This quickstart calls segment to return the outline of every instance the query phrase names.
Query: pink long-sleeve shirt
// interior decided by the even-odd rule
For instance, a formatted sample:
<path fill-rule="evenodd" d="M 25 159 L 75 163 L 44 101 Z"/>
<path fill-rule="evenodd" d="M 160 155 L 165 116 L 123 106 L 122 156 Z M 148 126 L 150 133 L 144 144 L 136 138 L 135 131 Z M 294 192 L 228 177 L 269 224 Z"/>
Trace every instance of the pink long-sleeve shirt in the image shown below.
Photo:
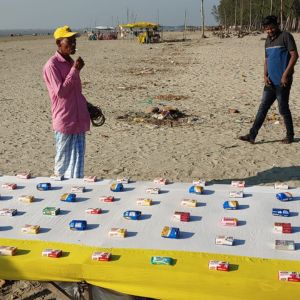
<path fill-rule="evenodd" d="M 66 134 L 77 134 L 87 132 L 90 128 L 90 117 L 87 108 L 86 100 L 82 93 L 81 80 L 80 81 L 79 71 L 73 66 L 73 62 L 69 62 L 62 57 L 57 51 L 55 55 L 50 58 L 43 68 L 43 75 L 51 100 L 52 121 L 53 129 L 56 131 Z"/>

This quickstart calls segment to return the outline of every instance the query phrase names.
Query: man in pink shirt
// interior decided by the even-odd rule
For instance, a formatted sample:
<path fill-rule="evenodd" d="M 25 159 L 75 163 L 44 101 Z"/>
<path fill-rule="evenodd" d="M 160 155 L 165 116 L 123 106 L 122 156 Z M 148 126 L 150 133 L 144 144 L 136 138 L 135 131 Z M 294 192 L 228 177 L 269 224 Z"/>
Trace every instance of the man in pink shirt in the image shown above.
<path fill-rule="evenodd" d="M 68 26 L 56 28 L 54 35 L 58 49 L 56 53 L 48 60 L 43 69 L 43 75 L 51 100 L 52 123 L 55 134 L 56 146 L 56 152 L 54 174 L 56 176 L 68 178 L 82 178 L 84 174 L 85 136 L 85 132 L 90 130 L 90 118 L 85 97 L 83 97 L 80 76 L 80 71 L 84 66 L 84 62 L 80 56 L 75 62 L 71 57 L 76 51 L 76 39 L 78 33 L 72 32 Z"/>

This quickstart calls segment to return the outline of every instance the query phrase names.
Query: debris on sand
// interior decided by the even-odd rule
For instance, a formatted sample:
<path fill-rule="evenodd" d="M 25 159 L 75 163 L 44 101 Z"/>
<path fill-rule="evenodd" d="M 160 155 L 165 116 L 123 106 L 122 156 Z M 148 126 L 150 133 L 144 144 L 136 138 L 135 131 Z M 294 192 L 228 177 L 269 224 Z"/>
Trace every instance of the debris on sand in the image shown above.
<path fill-rule="evenodd" d="M 187 125 L 191 125 L 200 119 L 196 117 L 192 118 L 181 111 L 177 108 L 172 106 L 163 105 L 161 106 L 150 106 L 146 108 L 144 112 L 129 112 L 124 115 L 119 116 L 115 119 L 119 120 L 134 124 L 135 123 L 156 125 L 159 126 L 169 126 L 171 127 Z"/>
<path fill-rule="evenodd" d="M 233 108 L 229 108 L 228 111 L 228 112 L 234 114 L 239 113 L 241 112 L 237 109 Z"/>
<path fill-rule="evenodd" d="M 153 98 L 158 100 L 173 101 L 183 100 L 188 99 L 188 97 L 183 95 L 165 94 L 167 95 L 162 95 L 154 96 Z"/>

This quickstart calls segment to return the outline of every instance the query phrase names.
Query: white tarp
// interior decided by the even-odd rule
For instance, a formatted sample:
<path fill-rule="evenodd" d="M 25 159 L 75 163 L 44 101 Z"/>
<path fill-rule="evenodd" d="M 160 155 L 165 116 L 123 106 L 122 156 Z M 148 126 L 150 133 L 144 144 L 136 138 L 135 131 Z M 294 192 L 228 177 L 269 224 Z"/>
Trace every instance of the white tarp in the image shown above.
<path fill-rule="evenodd" d="M 88 245 L 111 248 L 138 248 L 208 252 L 267 258 L 274 258 L 292 260 L 300 260 L 300 222 L 299 218 L 300 188 L 288 190 L 295 196 L 294 201 L 284 202 L 278 201 L 275 196 L 278 191 L 271 187 L 252 186 L 244 188 L 245 198 L 238 199 L 241 209 L 234 211 L 227 211 L 223 209 L 223 202 L 229 199 L 229 192 L 234 189 L 228 185 L 210 185 L 205 187 L 205 193 L 201 195 L 189 194 L 188 189 L 192 184 L 186 183 L 174 183 L 161 187 L 162 193 L 158 195 L 150 195 L 145 192 L 146 188 L 157 186 L 151 182 L 135 182 L 125 185 L 125 191 L 117 193 L 110 192 L 111 180 L 104 180 L 93 183 L 87 183 L 80 179 L 65 180 L 60 182 L 45 178 L 19 179 L 13 176 L 1 176 L 0 181 L 0 208 L 16 208 L 19 212 L 17 216 L 12 217 L 0 216 L 0 238 L 8 238 L 53 241 Z M 72 185 L 86 186 L 87 192 L 78 195 L 75 203 L 60 202 L 60 196 L 64 193 L 70 192 Z M 279 251 L 274 249 L 275 239 L 294 240 L 296 244 L 296 251 Z M 163 226 L 171 226 L 180 228 L 181 234 L 179 239 L 168 239 L 160 237 Z M 215 239 L 216 235 L 229 235 L 235 237 L 235 246 L 215 246 Z M 287 222 L 292 224 L 293 230 L 292 234 L 275 233 L 273 229 L 274 222 Z M 88 231 L 70 231 L 68 224 L 73 219 L 88 221 Z M 123 238 L 109 238 L 108 233 L 112 227 L 127 228 L 129 237 Z M 141 210 L 143 215 L 140 221 L 125 220 L 122 213 L 127 210 Z M 41 225 L 41 233 L 35 235 L 22 233 L 21 228 L 26 224 Z M 191 222 L 181 222 L 174 220 L 173 215 L 175 211 L 185 211 L 191 213 Z M 225 227 L 220 224 L 221 217 L 237 217 L 240 225 L 236 227 Z M 53 217 L 43 215 L 42 211 L 47 205 L 61 208 L 61 214 Z M 272 208 L 288 208 L 292 213 L 291 217 L 276 217 L 272 215 Z M 197 199 L 199 203 L 196 208 L 181 207 L 181 200 L 185 198 Z M 136 199 L 141 198 L 153 198 L 154 205 L 148 207 L 136 205 Z M 53 189 L 49 191 L 40 191 L 36 190 L 36 184 L 42 182 L 51 182 Z M 34 195 L 37 200 L 30 204 L 21 203 L 17 198 L 22 195 Z M 14 182 L 18 184 L 18 189 L 10 191 L 1 187 L 4 182 Z M 112 195 L 116 196 L 116 202 L 106 203 L 99 201 L 99 196 Z M 99 215 L 88 215 L 84 209 L 100 207 L 104 212 Z"/>

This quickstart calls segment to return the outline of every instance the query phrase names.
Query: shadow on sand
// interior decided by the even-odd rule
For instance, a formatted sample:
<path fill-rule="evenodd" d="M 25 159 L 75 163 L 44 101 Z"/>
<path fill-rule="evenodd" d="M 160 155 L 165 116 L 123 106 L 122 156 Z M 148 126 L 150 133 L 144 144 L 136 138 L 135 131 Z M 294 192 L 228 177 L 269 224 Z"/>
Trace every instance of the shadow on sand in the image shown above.
<path fill-rule="evenodd" d="M 249 177 L 243 178 L 232 178 L 228 179 L 216 180 L 209 181 L 209 184 L 230 184 L 232 180 L 245 180 L 247 186 L 272 183 L 279 181 L 277 182 L 282 182 L 296 180 L 300 180 L 300 166 L 292 166 L 290 167 L 274 167 L 270 169 L 260 172 L 257 173 L 257 175 Z"/>

